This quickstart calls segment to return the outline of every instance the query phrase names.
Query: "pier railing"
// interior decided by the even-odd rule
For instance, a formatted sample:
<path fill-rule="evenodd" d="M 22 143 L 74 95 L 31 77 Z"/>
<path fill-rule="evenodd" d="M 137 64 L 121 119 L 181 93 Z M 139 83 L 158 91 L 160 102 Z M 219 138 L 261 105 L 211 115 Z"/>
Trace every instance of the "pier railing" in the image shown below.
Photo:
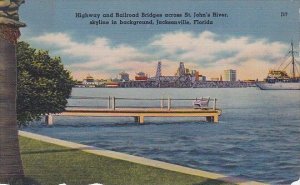
<path fill-rule="evenodd" d="M 183 108 L 197 108 L 193 103 L 197 98 L 192 99 L 190 98 L 173 98 L 169 97 L 165 98 L 125 98 L 112 96 L 104 97 L 96 97 L 76 96 L 71 96 L 68 100 L 67 108 L 94 108 L 114 110 L 118 108 L 143 108 L 147 109 L 154 108 L 167 109 L 167 110 Z M 217 109 L 217 98 L 210 98 L 207 108 L 215 110 Z"/>
<path fill-rule="evenodd" d="M 145 117 L 205 117 L 208 122 L 212 122 L 217 123 L 222 111 L 218 109 L 216 104 L 217 100 L 216 98 L 209 98 L 210 102 L 207 102 L 207 99 L 203 98 L 198 99 L 197 103 L 201 106 L 203 101 L 203 107 L 195 107 L 194 102 L 198 98 L 192 99 L 181 99 L 168 97 L 166 98 L 122 98 L 113 96 L 103 97 L 72 96 L 68 100 L 68 104 L 65 111 L 56 115 L 59 116 L 64 116 L 107 117 L 134 117 L 135 121 L 143 125 Z M 53 125 L 53 115 L 50 114 L 45 117 L 45 122 L 49 125 Z M 195 111 L 194 108 L 201 108 Z"/>

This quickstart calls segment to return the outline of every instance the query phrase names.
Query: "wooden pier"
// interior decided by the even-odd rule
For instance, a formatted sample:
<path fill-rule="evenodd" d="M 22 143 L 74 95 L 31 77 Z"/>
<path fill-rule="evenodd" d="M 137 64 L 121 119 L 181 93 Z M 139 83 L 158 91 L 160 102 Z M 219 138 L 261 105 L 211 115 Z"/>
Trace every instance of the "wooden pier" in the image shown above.
<path fill-rule="evenodd" d="M 192 100 L 196 99 L 173 99 L 169 98 L 165 99 L 148 99 L 126 98 L 117 98 L 113 97 L 103 98 L 89 98 L 85 97 L 84 99 L 94 99 L 103 100 L 107 101 L 107 107 L 95 106 L 68 106 L 64 112 L 57 114 L 47 115 L 45 121 L 48 125 L 52 125 L 54 122 L 53 116 L 67 116 L 90 117 L 133 117 L 136 122 L 142 124 L 144 123 L 146 117 L 205 117 L 207 122 L 211 122 L 218 123 L 222 111 L 216 107 L 216 99 L 211 99 L 213 106 L 209 107 L 201 108 L 195 108 L 192 104 Z M 138 105 L 134 106 L 117 106 L 117 100 L 120 101 L 122 100 L 139 102 L 142 101 L 159 101 L 160 106 L 156 107 L 139 107 Z M 189 106 L 174 106 L 175 101 L 191 101 Z M 76 98 L 73 97 L 73 99 L 80 99 L 80 97 Z M 166 101 L 167 103 L 166 107 L 165 105 Z"/>

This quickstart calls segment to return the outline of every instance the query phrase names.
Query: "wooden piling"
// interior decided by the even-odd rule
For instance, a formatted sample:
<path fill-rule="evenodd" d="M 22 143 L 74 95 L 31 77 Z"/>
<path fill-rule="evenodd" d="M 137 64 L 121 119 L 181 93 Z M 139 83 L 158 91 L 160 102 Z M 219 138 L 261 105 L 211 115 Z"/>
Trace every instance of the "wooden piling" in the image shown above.
<path fill-rule="evenodd" d="M 218 115 L 214 115 L 213 117 L 213 121 L 214 123 L 218 123 L 219 121 L 219 116 Z"/>
<path fill-rule="evenodd" d="M 116 104 L 115 97 L 113 97 L 113 103 L 112 101 L 113 105 L 113 110 L 115 110 Z"/>
<path fill-rule="evenodd" d="M 206 119 L 207 122 L 212 122 L 213 118 L 212 116 L 207 116 Z"/>
<path fill-rule="evenodd" d="M 108 96 L 108 109 L 112 108 L 111 107 L 111 98 L 112 97 Z"/>
<path fill-rule="evenodd" d="M 144 116 L 134 116 L 134 120 L 136 123 L 143 124 L 144 122 Z"/>
<path fill-rule="evenodd" d="M 140 124 L 144 124 L 144 116 L 140 116 L 139 118 L 139 122 Z"/>
<path fill-rule="evenodd" d="M 45 118 L 45 123 L 50 126 L 53 125 L 54 121 L 53 117 L 50 113 L 49 115 L 46 115 Z"/>
<path fill-rule="evenodd" d="M 172 109 L 171 108 L 171 99 L 172 98 L 168 97 L 168 110 Z"/>
<path fill-rule="evenodd" d="M 137 124 L 139 121 L 139 117 L 137 116 L 136 117 L 135 115 L 134 120 Z"/>
<path fill-rule="evenodd" d="M 215 97 L 214 99 L 214 103 L 213 110 L 216 110 L 216 103 L 217 99 Z"/>

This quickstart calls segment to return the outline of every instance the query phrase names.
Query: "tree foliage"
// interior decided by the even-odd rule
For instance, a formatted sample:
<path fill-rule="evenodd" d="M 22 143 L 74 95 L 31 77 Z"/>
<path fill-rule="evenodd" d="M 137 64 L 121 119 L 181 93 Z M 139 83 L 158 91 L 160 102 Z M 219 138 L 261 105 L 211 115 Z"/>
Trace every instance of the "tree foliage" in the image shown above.
<path fill-rule="evenodd" d="M 18 72 L 17 81 L 17 118 L 19 124 L 26 124 L 31 121 L 40 119 L 44 115 L 51 113 L 58 113 L 64 111 L 68 99 L 71 93 L 72 87 L 74 83 L 68 71 L 64 69 L 60 57 L 50 57 L 48 51 L 32 49 L 29 44 L 24 42 L 19 42 L 17 46 L 17 68 Z"/>

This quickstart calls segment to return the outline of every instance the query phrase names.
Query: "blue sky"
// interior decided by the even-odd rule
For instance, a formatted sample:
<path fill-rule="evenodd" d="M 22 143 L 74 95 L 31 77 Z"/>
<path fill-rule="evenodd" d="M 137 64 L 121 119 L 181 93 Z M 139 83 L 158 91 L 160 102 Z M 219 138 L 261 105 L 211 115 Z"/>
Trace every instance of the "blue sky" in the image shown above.
<path fill-rule="evenodd" d="M 61 56 L 66 67 L 71 71 L 75 78 L 81 79 L 89 73 L 97 78 L 113 77 L 121 71 L 125 70 L 133 76 L 135 72 L 144 71 L 150 75 L 154 75 L 157 61 L 161 60 L 163 64 L 163 74 L 168 75 L 174 74 L 180 62 L 185 62 L 186 67 L 197 69 L 203 74 L 209 77 L 217 77 L 222 74 L 224 69 L 233 68 L 238 70 L 239 79 L 253 79 L 257 77 L 261 79 L 267 74 L 268 69 L 279 66 L 281 57 L 285 55 L 289 48 L 290 41 L 293 40 L 298 51 L 300 30 L 299 25 L 300 19 L 299 15 L 300 1 L 281 0 L 267 1 L 250 1 L 242 0 L 238 1 L 175 0 L 156 0 L 152 1 L 140 0 L 91 0 L 87 1 L 81 0 L 28 0 L 20 7 L 20 17 L 28 26 L 21 29 L 22 35 L 21 39 L 30 43 L 34 47 L 49 50 L 52 55 Z M 88 24 L 88 19 L 75 18 L 75 12 L 84 13 L 112 13 L 121 12 L 134 13 L 138 12 L 155 13 L 216 12 L 227 13 L 228 18 L 200 18 L 204 20 L 208 19 L 213 21 L 214 25 L 140 25 L 136 26 L 130 25 L 103 25 L 97 26 Z M 287 12 L 287 17 L 281 17 L 281 12 Z"/>

